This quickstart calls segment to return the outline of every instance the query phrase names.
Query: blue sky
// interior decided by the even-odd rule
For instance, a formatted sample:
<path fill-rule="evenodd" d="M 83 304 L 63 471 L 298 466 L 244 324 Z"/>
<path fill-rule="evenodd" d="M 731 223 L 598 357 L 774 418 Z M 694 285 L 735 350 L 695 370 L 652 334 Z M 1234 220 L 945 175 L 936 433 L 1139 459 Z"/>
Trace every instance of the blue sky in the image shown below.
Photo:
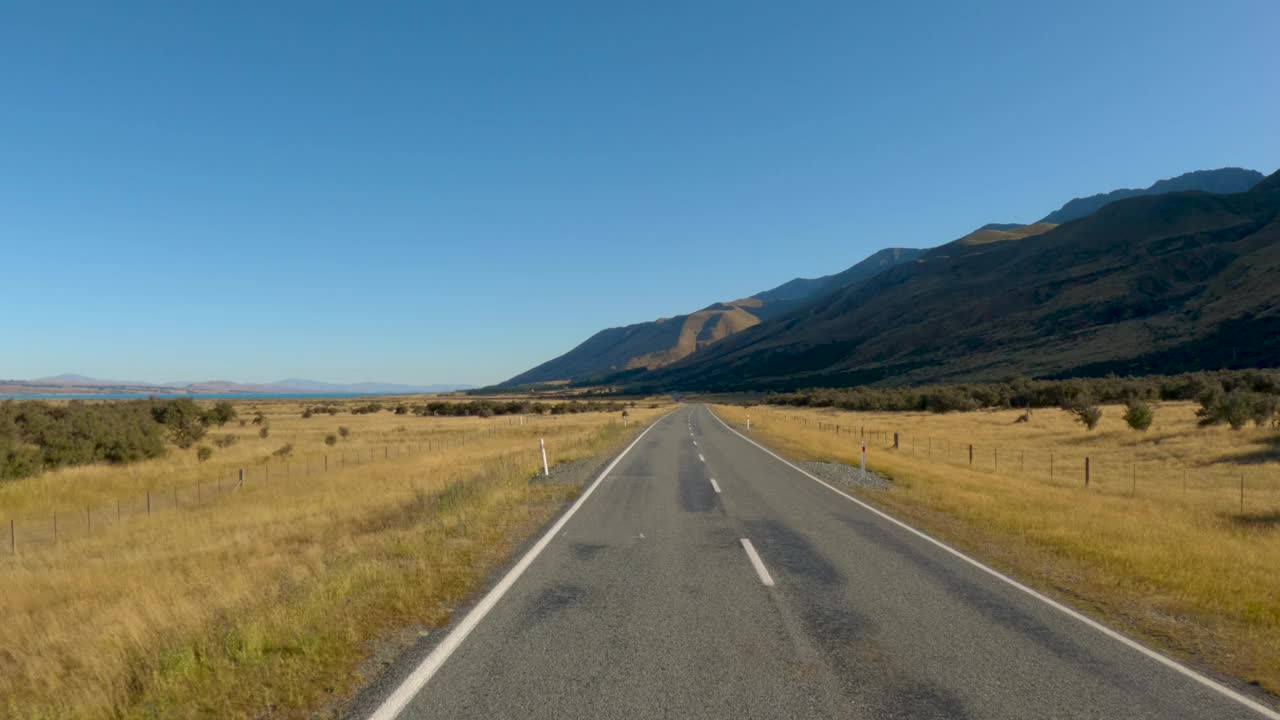
<path fill-rule="evenodd" d="M 567 350 L 598 329 L 684 312 L 768 288 L 794 277 L 835 273 L 883 246 L 936 246 L 987 222 L 1034 221 L 1070 198 L 1205 168 L 1238 165 L 1272 173 L 1280 163 L 1280 78 L 1273 55 L 1280 5 L 1271 0 L 1217 2 L 531 3 L 7 3 L 0 29 L 0 378 L 27 378 L 70 371 L 111 378 L 443 382 L 496 382 Z"/>

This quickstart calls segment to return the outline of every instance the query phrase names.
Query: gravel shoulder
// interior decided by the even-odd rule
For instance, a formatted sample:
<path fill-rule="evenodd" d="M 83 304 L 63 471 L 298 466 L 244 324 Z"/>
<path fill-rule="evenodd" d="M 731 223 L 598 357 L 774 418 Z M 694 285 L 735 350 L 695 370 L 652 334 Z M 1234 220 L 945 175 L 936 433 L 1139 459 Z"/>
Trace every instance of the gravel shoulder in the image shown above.
<path fill-rule="evenodd" d="M 859 467 L 835 463 L 811 461 L 803 461 L 796 464 L 821 479 L 833 484 L 880 490 L 888 490 L 892 485 L 891 481 L 869 470 L 863 476 Z"/>

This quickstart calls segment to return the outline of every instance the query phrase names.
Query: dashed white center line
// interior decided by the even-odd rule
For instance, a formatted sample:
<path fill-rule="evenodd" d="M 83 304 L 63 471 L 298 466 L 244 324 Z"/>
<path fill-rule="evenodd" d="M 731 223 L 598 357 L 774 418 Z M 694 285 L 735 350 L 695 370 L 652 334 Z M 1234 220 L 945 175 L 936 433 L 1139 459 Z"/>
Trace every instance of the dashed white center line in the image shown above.
<path fill-rule="evenodd" d="M 694 439 L 693 443 L 695 447 L 698 445 L 697 441 L 695 440 Z"/>
<path fill-rule="evenodd" d="M 721 494 L 721 490 L 717 482 L 714 478 L 710 478 L 710 483 L 717 494 Z"/>
<path fill-rule="evenodd" d="M 699 457 L 700 461 L 704 462 L 705 464 L 705 458 L 700 452 Z"/>
<path fill-rule="evenodd" d="M 750 540 L 746 538 L 740 538 L 741 543 L 763 585 L 772 587 L 774 585 L 774 581 L 753 546 Z"/>

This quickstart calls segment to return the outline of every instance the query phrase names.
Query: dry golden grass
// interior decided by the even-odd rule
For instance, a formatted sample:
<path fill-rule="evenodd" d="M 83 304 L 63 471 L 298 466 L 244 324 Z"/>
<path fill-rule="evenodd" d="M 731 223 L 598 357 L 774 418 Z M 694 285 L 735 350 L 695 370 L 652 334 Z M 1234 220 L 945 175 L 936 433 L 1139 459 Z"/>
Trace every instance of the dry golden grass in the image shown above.
<path fill-rule="evenodd" d="M 1145 434 L 1129 430 L 1121 419 L 1123 408 L 1107 407 L 1100 428 L 1090 433 L 1060 410 L 1035 410 L 1030 423 L 1014 423 L 1021 411 L 954 413 L 859 413 L 807 409 L 715 406 L 722 419 L 740 426 L 749 412 L 754 436 L 790 457 L 855 464 L 860 433 L 867 431 L 869 467 L 895 480 L 891 491 L 853 490 L 866 500 L 1079 607 L 1190 662 L 1280 693 L 1280 467 L 1275 460 L 1276 432 L 1197 427 L 1191 403 L 1167 403 L 1157 407 L 1155 424 Z M 1083 464 L 1090 457 L 1090 486 L 1085 490 Z M 1240 477 L 1246 487 L 1244 511 L 1240 508 Z M 974 467 L 970 469 L 968 445 L 974 444 Z M 891 449 L 894 431 L 900 433 L 898 450 Z"/>
<path fill-rule="evenodd" d="M 100 527 L 58 543 L 19 548 L 18 557 L 0 557 L 0 688 L 0 716 L 18 718 L 283 718 L 311 716 L 319 707 L 332 709 L 361 682 L 357 670 L 380 642 L 408 642 L 414 629 L 434 628 L 519 543 L 580 491 L 578 486 L 528 482 L 538 467 L 537 438 L 545 436 L 552 463 L 614 451 L 666 408 L 631 408 L 630 427 L 623 429 L 616 413 L 532 418 L 524 427 L 506 418 L 425 418 L 390 414 L 301 417 L 296 402 L 239 403 L 241 416 L 250 417 L 256 404 L 267 414 L 271 437 L 259 439 L 256 425 L 226 427 L 244 439 L 206 464 L 196 463 L 193 450 L 128 467 L 89 467 L 48 474 L 0 487 L 0 517 L 16 508 L 29 514 L 110 501 L 123 494 L 165 490 L 176 482 L 215 481 L 220 473 L 243 464 L 252 473 L 244 488 Z M 291 472 L 274 460 L 269 481 L 262 460 L 286 442 L 295 446 Z M 351 439 L 328 449 L 322 439 L 342 424 L 351 427 Z M 329 472 L 318 472 L 316 458 L 329 454 Z M 303 476 L 304 454 L 312 457 L 312 474 Z M 345 449 L 346 465 L 334 460 Z"/>

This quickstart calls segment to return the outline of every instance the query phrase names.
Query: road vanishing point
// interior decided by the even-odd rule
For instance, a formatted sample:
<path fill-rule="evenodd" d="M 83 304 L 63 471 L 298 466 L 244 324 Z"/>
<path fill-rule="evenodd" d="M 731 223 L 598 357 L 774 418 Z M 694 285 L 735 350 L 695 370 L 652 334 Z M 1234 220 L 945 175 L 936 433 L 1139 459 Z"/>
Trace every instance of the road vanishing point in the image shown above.
<path fill-rule="evenodd" d="M 464 616 L 409 655 L 357 699 L 350 716 L 357 720 L 700 718 L 822 718 L 940 720 L 1050 718 L 1132 720 L 1280 718 L 1262 702 L 1164 657 L 1068 609 L 827 485 L 728 427 L 703 406 L 682 406 L 647 429 Z"/>

